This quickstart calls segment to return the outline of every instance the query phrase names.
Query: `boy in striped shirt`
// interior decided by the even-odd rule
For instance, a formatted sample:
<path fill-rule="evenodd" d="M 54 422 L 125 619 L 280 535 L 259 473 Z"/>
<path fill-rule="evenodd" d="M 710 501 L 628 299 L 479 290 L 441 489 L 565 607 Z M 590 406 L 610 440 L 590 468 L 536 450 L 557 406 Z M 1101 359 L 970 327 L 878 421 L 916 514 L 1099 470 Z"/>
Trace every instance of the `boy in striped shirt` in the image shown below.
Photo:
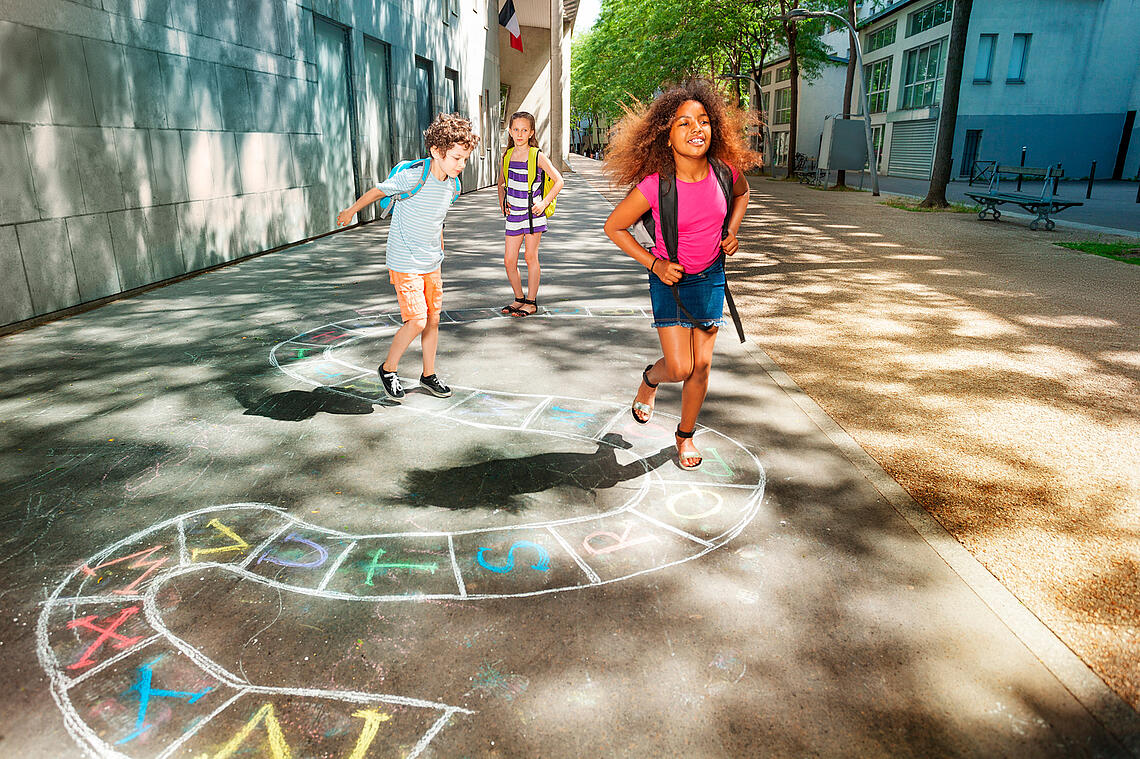
<path fill-rule="evenodd" d="M 386 262 L 400 307 L 403 324 L 394 336 L 386 358 L 377 369 L 385 392 L 392 399 L 402 399 L 406 394 L 397 374 L 400 358 L 417 335 L 421 342 L 423 369 L 419 384 L 438 398 L 451 395 L 451 390 L 436 374 L 435 365 L 442 300 L 443 223 L 454 197 L 454 183 L 479 141 L 469 120 L 454 114 L 441 114 L 423 134 L 431 157 L 430 170 L 421 188 L 408 198 L 395 202 L 386 246 Z M 414 166 L 397 173 L 367 192 L 337 217 L 337 226 L 346 226 L 362 208 L 385 197 L 412 191 L 423 176 L 422 167 Z"/>

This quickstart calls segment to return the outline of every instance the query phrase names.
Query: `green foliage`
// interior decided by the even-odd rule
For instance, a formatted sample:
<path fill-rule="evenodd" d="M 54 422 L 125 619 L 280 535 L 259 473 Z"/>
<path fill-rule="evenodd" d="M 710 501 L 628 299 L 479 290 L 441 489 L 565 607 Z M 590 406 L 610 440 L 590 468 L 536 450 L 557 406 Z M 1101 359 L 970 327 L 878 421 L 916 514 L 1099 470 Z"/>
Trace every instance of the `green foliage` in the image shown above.
<path fill-rule="evenodd" d="M 1107 243 L 1103 242 L 1085 241 L 1066 243 L 1057 243 L 1058 246 L 1088 253 L 1140 266 L 1140 240 L 1131 241 Z"/>
<path fill-rule="evenodd" d="M 696 75 L 716 79 L 724 85 L 724 90 L 740 99 L 747 91 L 739 77 L 750 75 L 784 45 L 783 26 L 778 17 L 782 10 L 780 0 L 690 0 L 680 3 L 669 0 L 603 0 L 600 14 L 592 30 L 574 38 L 571 57 L 571 112 L 619 118 L 622 105 L 651 99 L 663 84 Z M 818 38 L 824 29 L 821 21 L 800 21 L 796 48 L 805 79 L 817 77 L 829 55 Z M 822 0 L 817 6 L 842 8 L 844 0 Z"/>

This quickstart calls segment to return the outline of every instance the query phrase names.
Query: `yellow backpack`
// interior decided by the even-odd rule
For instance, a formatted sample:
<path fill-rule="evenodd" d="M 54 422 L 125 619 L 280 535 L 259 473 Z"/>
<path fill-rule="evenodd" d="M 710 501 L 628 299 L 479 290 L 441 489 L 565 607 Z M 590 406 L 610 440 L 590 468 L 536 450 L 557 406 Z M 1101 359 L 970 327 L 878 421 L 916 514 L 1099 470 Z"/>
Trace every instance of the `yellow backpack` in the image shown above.
<path fill-rule="evenodd" d="M 538 148 L 530 147 L 528 152 L 527 165 L 527 181 L 528 189 L 533 188 L 537 175 L 541 173 L 544 178 L 541 196 L 545 197 L 553 187 L 554 181 L 547 173 L 538 168 L 537 163 Z M 504 182 L 506 181 L 508 168 L 514 148 L 513 146 L 507 150 L 503 160 L 503 174 Z M 550 217 L 555 213 L 556 199 L 551 201 L 544 211 L 545 217 Z"/>

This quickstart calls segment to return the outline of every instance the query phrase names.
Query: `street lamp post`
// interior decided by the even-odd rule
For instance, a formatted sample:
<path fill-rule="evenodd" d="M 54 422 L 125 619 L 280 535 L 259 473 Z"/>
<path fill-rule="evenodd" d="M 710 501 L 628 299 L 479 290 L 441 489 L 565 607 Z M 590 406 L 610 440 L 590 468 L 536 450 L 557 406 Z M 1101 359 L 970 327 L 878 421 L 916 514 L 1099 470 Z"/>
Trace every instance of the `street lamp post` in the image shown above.
<path fill-rule="evenodd" d="M 859 70 L 862 95 L 862 106 L 865 128 L 865 134 L 867 145 L 868 164 L 870 169 L 873 195 L 879 196 L 879 189 L 869 108 L 869 97 L 858 34 L 847 18 L 836 13 L 828 11 L 813 11 L 800 8 L 791 10 L 783 19 L 793 21 L 805 18 L 814 18 L 831 17 L 839 20 L 848 28 L 853 41 Z"/>

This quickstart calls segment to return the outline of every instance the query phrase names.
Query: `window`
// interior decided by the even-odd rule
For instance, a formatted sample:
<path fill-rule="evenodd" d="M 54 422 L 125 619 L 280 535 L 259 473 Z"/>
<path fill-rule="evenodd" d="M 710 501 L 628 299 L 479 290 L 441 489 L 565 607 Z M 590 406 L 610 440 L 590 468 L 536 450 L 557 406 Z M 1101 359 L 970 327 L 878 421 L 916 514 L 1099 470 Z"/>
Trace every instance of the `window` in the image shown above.
<path fill-rule="evenodd" d="M 863 53 L 869 53 L 886 46 L 894 43 L 896 36 L 896 23 L 893 22 L 877 30 L 869 35 Z"/>
<path fill-rule="evenodd" d="M 770 113 L 769 109 L 770 103 L 770 92 L 761 92 L 761 111 L 767 121 L 770 117 Z"/>
<path fill-rule="evenodd" d="M 953 5 L 952 0 L 940 0 L 912 13 L 908 17 L 908 37 L 947 22 L 951 19 Z"/>
<path fill-rule="evenodd" d="M 884 129 L 882 125 L 872 127 L 872 142 L 875 158 L 876 156 L 876 172 L 881 171 L 883 146 L 883 133 Z"/>
<path fill-rule="evenodd" d="M 913 109 L 939 104 L 943 81 L 945 58 L 944 54 L 945 40 L 940 40 L 927 46 L 907 51 L 904 68 L 902 99 L 900 105 L 900 109 Z"/>
<path fill-rule="evenodd" d="M 452 22 L 451 16 L 457 16 L 459 11 L 458 4 L 459 0 L 441 0 L 441 15 L 444 24 L 450 25 Z"/>
<path fill-rule="evenodd" d="M 791 76 L 790 66 L 786 66 L 782 68 L 776 70 L 776 81 L 777 83 L 790 80 Z"/>
<path fill-rule="evenodd" d="M 979 38 L 979 43 L 973 78 L 974 83 L 989 83 L 991 79 L 995 48 L 998 35 L 994 34 L 982 34 Z"/>
<path fill-rule="evenodd" d="M 451 113 L 459 113 L 459 89 L 458 72 L 449 68 L 445 70 L 445 78 L 447 85 L 445 96 L 447 98 L 446 105 L 446 112 Z"/>
<path fill-rule="evenodd" d="M 785 131 L 773 133 L 773 146 L 774 150 L 773 161 L 773 165 L 785 165 L 788 157 L 789 137 L 789 132 Z"/>
<path fill-rule="evenodd" d="M 881 113 L 887 110 L 889 99 L 889 89 L 892 57 L 888 57 L 865 65 L 865 74 L 868 91 L 869 113 Z"/>
<path fill-rule="evenodd" d="M 760 81 L 761 86 L 767 86 L 771 84 L 772 78 L 772 70 L 770 69 L 763 72 Z"/>
<path fill-rule="evenodd" d="M 1007 79 L 1007 83 L 1023 83 L 1025 79 L 1027 60 L 1030 44 L 1031 34 L 1014 34 L 1011 49 Z"/>
<path fill-rule="evenodd" d="M 773 119 L 773 124 L 785 124 L 790 123 L 791 109 L 791 87 L 776 90 L 775 96 L 775 111 Z"/>
<path fill-rule="evenodd" d="M 432 73 L 432 62 L 416 55 L 415 60 L 416 86 L 416 102 L 417 128 L 421 135 L 420 146 L 421 154 L 426 153 L 421 134 L 430 126 L 434 117 L 433 106 L 433 95 L 434 87 Z"/>

